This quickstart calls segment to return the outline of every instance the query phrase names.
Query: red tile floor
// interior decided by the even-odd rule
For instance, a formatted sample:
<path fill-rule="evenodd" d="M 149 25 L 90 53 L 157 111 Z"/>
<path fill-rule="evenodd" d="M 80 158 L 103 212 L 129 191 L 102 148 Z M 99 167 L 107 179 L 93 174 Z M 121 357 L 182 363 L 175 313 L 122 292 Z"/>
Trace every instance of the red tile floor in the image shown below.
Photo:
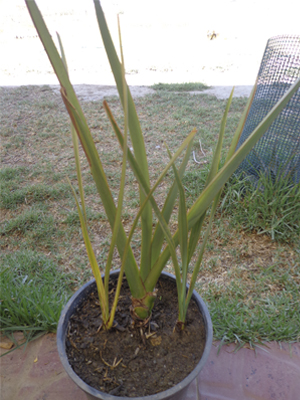
<path fill-rule="evenodd" d="M 243 348 L 234 353 L 235 345 L 223 346 L 218 356 L 218 343 L 213 344 L 209 358 L 199 377 L 198 382 L 194 381 L 189 389 L 185 400 L 300 400 L 300 342 L 291 345 L 272 342 L 255 350 Z M 56 334 L 48 334 L 28 344 L 26 350 L 20 348 L 0 358 L 1 390 L 1 400 L 86 400 L 85 394 L 76 386 L 66 374 L 60 362 L 56 347 Z"/>

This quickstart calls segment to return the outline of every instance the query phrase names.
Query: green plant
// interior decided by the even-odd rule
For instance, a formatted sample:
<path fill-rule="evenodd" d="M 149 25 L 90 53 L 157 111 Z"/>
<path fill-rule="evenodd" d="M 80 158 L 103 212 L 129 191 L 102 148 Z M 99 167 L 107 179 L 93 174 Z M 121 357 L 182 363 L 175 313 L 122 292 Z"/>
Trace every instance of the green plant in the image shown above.
<path fill-rule="evenodd" d="M 252 345 L 266 341 L 299 341 L 300 320 L 299 319 L 300 305 L 298 300 L 300 279 L 299 264 L 296 260 L 291 263 L 289 261 L 279 262 L 275 253 L 275 261 L 269 268 L 257 267 L 253 272 L 250 267 L 245 265 L 241 262 L 237 265 L 232 275 L 228 276 L 227 282 L 220 287 L 220 282 L 211 279 L 208 283 L 203 298 L 210 306 L 210 313 L 214 328 L 214 337 L 218 340 L 233 342 L 239 337 L 244 345 L 246 341 Z M 201 283 L 197 283 L 196 287 L 200 289 Z"/>
<path fill-rule="evenodd" d="M 284 174 L 279 174 L 274 178 L 271 173 L 261 172 L 255 181 L 250 180 L 248 176 L 233 177 L 224 189 L 224 196 L 221 203 L 220 210 L 226 214 L 231 214 L 231 224 L 235 226 L 240 226 L 245 231 L 252 231 L 254 230 L 260 234 L 268 234 L 272 239 L 287 242 L 299 242 L 300 232 L 300 183 L 296 184 L 291 183 Z"/>
<path fill-rule="evenodd" d="M 116 206 L 98 153 L 84 115 L 68 77 L 66 62 L 61 44 L 61 57 L 55 46 L 34 0 L 25 0 L 29 11 L 61 86 L 61 94 L 72 122 L 72 134 L 74 146 L 80 196 L 80 203 L 73 189 L 76 200 L 84 239 L 91 266 L 96 280 L 102 312 L 103 327 L 108 328 L 112 325 L 124 270 L 133 297 L 132 308 L 132 315 L 140 319 L 149 319 L 155 298 L 155 286 L 163 269 L 171 257 L 174 266 L 177 284 L 179 310 L 178 325 L 183 328 L 187 309 L 200 267 L 204 250 L 212 225 L 213 219 L 223 186 L 254 145 L 258 141 L 300 86 L 300 80 L 292 86 L 282 99 L 254 131 L 243 145 L 235 152 L 236 145 L 243 126 L 255 92 L 254 88 L 232 141 L 224 166 L 219 169 L 223 137 L 228 113 L 232 98 L 232 92 L 222 120 L 219 139 L 204 189 L 191 208 L 187 211 L 184 189 L 181 180 L 189 158 L 195 130 L 190 133 L 173 156 L 167 148 L 170 160 L 151 189 L 144 140 L 134 103 L 125 79 L 125 70 L 123 58 L 122 45 L 120 46 L 121 62 L 119 59 L 112 41 L 99 0 L 94 1 L 99 27 L 107 54 L 116 82 L 124 112 L 124 135 L 121 131 L 107 103 L 104 101 L 104 107 L 123 152 L 121 180 L 118 200 Z M 112 230 L 112 237 L 103 281 L 89 237 L 86 219 L 77 142 L 77 135 L 83 148 Z M 140 198 L 140 208 L 127 237 L 121 221 L 122 207 L 127 160 L 139 184 Z M 113 252 L 116 246 L 122 261 L 114 303 L 110 311 L 108 301 L 108 284 Z M 162 210 L 160 210 L 153 196 L 155 190 L 172 166 L 175 179 L 166 197 Z M 189 290 L 186 295 L 188 266 L 197 247 L 206 213 L 212 203 L 212 207 L 208 224 L 193 271 Z M 131 240 L 139 223 L 141 220 L 141 246 L 139 267 L 130 245 Z M 168 225 L 179 192 L 178 230 L 172 234 Z M 186 147 L 187 149 L 178 169 L 175 165 L 176 160 Z M 127 129 L 129 132 L 134 154 L 129 149 L 127 143 Z M 153 212 L 158 220 L 153 233 Z M 179 244 L 180 255 L 177 259 L 176 248 Z"/>
<path fill-rule="evenodd" d="M 71 294 L 70 279 L 66 274 L 58 270 L 57 265 L 43 254 L 29 250 L 24 250 L 0 256 L 0 273 L 1 291 L 0 316 L 1 330 L 4 332 L 10 332 L 20 330 L 31 332 L 32 336 L 37 333 L 46 331 L 55 332 L 61 311 Z"/>
<path fill-rule="evenodd" d="M 201 91 L 209 88 L 208 86 L 202 83 L 187 83 L 167 84 L 160 83 L 152 85 L 153 90 L 166 91 L 172 92 L 197 91 Z"/>

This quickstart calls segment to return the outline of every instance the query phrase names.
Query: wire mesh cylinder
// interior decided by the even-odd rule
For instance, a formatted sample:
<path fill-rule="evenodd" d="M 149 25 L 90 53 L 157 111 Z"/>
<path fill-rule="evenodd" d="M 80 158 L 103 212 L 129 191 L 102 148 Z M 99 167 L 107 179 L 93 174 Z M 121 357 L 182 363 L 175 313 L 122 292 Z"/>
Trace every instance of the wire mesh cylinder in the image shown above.
<path fill-rule="evenodd" d="M 245 175 L 255 182 L 263 174 L 268 174 L 274 179 L 283 177 L 292 184 L 299 183 L 300 179 L 300 90 L 298 90 L 264 135 L 254 147 L 238 169 L 237 173 Z M 295 81 L 300 77 L 300 36 L 283 35 L 274 37 L 268 40 L 259 71 L 257 89 L 241 136 L 237 148 L 241 145 Z"/>

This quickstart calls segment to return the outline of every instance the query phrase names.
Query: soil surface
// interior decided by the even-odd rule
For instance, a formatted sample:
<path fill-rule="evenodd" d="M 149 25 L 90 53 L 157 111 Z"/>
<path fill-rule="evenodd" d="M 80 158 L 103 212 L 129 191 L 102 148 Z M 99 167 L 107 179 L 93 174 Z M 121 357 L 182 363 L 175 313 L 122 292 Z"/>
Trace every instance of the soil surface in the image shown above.
<path fill-rule="evenodd" d="M 76 374 L 89 385 L 101 391 L 117 396 L 133 397 L 151 395 L 169 389 L 184 379 L 196 366 L 200 360 L 204 350 L 205 342 L 205 329 L 203 319 L 195 302 L 191 301 L 188 311 L 185 330 L 179 332 L 175 328 L 178 315 L 176 284 L 162 277 L 157 286 L 157 299 L 152 314 L 150 324 L 144 328 L 137 327 L 132 321 L 129 310 L 131 303 L 130 293 L 126 280 L 124 280 L 115 320 L 118 326 L 108 331 L 98 330 L 101 323 L 99 303 L 96 290 L 91 293 L 70 320 L 66 346 L 69 361 Z M 112 294 L 115 284 L 111 283 Z"/>

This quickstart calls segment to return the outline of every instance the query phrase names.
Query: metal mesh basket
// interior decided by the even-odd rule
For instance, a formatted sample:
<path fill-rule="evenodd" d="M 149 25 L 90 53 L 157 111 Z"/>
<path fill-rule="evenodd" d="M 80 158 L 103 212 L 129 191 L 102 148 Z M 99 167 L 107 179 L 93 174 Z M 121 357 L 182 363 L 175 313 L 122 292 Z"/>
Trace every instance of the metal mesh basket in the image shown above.
<path fill-rule="evenodd" d="M 243 174 L 256 183 L 262 173 L 270 175 L 272 179 L 283 177 L 292 184 L 299 183 L 300 179 L 300 90 L 298 90 L 264 135 L 254 147 L 238 169 L 237 174 Z M 242 144 L 294 82 L 300 77 L 300 36 L 283 35 L 274 37 L 268 40 L 259 71 L 257 89 L 241 136 L 237 148 Z"/>

